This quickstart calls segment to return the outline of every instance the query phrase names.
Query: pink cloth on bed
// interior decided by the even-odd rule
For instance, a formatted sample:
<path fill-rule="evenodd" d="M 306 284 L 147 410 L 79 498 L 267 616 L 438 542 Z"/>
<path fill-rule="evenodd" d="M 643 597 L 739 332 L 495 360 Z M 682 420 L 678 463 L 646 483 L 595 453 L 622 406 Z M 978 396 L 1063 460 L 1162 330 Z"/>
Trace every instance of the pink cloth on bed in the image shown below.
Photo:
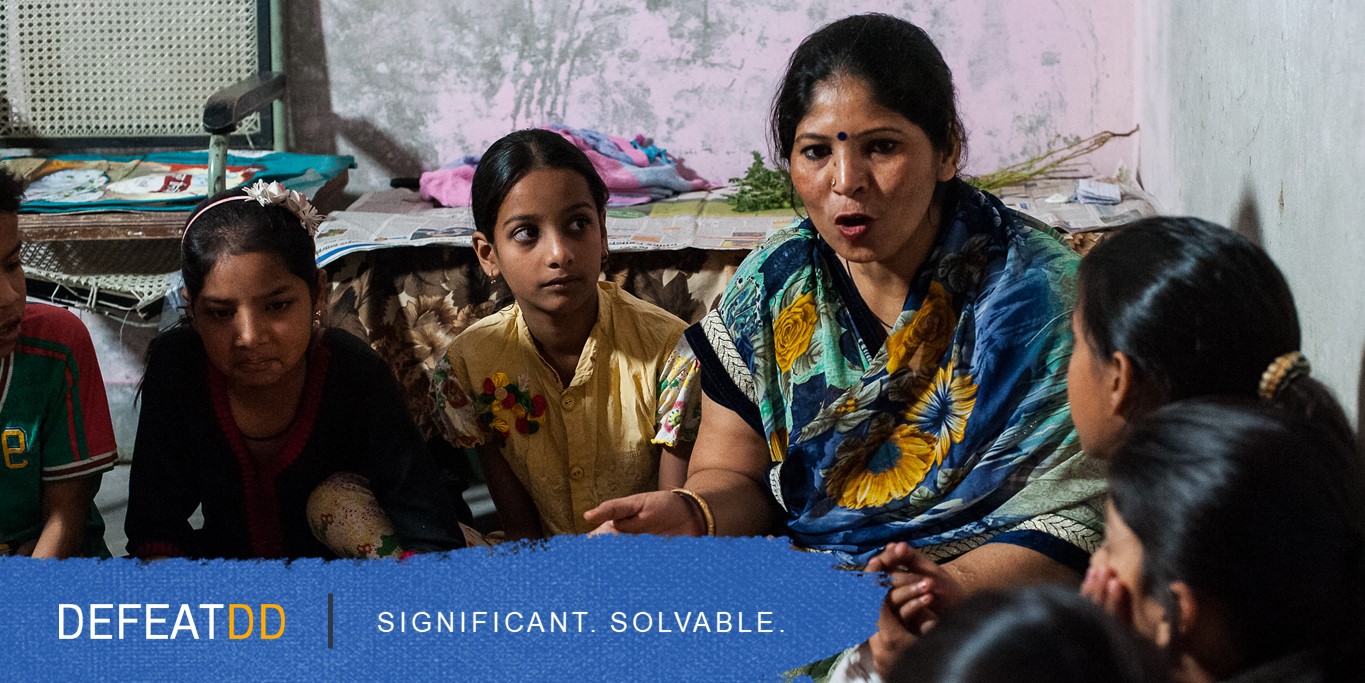
<path fill-rule="evenodd" d="M 679 193 L 709 189 L 711 184 L 664 154 L 658 155 L 652 164 L 645 153 L 626 140 L 615 136 L 604 136 L 621 149 L 621 153 L 637 163 L 629 164 L 601 153 L 589 142 L 568 129 L 556 126 L 542 126 L 560 134 L 584 152 L 607 186 L 610 193 L 608 206 L 627 206 L 668 198 Z M 469 206 L 471 202 L 471 188 L 475 166 L 467 163 L 421 174 L 420 183 L 421 196 L 425 199 L 434 200 L 445 206 Z"/>
<path fill-rule="evenodd" d="M 422 198 L 437 201 L 445 206 L 470 206 L 472 182 L 475 166 L 470 164 L 431 172 L 425 172 L 420 176 L 419 187 Z"/>

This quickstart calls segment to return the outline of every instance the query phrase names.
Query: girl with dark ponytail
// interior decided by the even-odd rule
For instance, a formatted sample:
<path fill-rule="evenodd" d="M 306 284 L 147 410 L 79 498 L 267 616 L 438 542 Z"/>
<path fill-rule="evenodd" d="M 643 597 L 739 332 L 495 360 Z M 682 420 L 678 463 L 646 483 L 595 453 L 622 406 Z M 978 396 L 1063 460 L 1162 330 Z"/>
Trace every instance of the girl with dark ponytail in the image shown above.
<path fill-rule="evenodd" d="M 1092 249 L 1079 267 L 1079 299 L 1072 320 L 1076 343 L 1069 370 L 1068 389 L 1073 418 L 1084 451 L 1105 458 L 1138 418 L 1171 401 L 1206 395 L 1257 397 L 1319 422 L 1345 435 L 1352 431 L 1330 391 L 1309 376 L 1309 362 L 1301 352 L 1301 332 L 1293 297 L 1281 272 L 1263 250 L 1235 232 L 1200 219 L 1185 217 L 1155 217 L 1138 221 Z"/>
<path fill-rule="evenodd" d="M 1098 245 L 1079 265 L 1079 300 L 1072 319 L 1076 342 L 1069 369 L 1068 390 L 1078 437 L 1087 453 L 1112 460 L 1105 546 L 1094 555 L 1081 592 L 1170 650 L 1178 669 L 1218 679 L 1288 656 L 1325 661 L 1326 649 L 1304 654 L 1312 643 L 1332 644 L 1341 633 L 1359 632 L 1362 604 L 1362 463 L 1351 428 L 1332 394 L 1310 375 L 1294 301 L 1283 275 L 1263 250 L 1231 230 L 1195 218 L 1157 217 L 1141 220 Z"/>

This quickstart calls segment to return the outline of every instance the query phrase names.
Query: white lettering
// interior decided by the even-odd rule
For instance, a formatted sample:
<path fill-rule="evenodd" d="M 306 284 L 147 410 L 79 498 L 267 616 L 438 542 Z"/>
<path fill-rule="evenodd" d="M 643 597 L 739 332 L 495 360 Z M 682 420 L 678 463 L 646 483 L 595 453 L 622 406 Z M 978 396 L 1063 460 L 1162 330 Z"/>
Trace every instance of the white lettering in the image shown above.
<path fill-rule="evenodd" d="M 145 608 L 145 617 L 146 639 L 151 640 L 163 640 L 168 639 L 168 635 L 164 634 L 153 634 L 153 624 L 162 624 L 166 623 L 166 619 L 153 616 L 153 610 L 158 609 L 169 609 L 169 604 L 147 604 Z"/>
<path fill-rule="evenodd" d="M 101 618 L 96 615 L 97 610 L 101 609 L 114 610 L 114 604 L 92 604 L 89 606 L 90 616 L 90 639 L 113 640 L 112 633 L 101 634 L 97 634 L 96 627 L 99 624 L 111 624 L 111 618 L 107 617 Z"/>
<path fill-rule="evenodd" d="M 83 630 L 84 620 L 84 613 L 80 606 L 75 604 L 59 604 L 59 639 L 74 639 L 80 637 Z M 65 627 L 65 616 L 68 610 L 74 611 L 76 616 L 76 625 L 75 632 L 68 634 Z"/>
<path fill-rule="evenodd" d="M 208 640 L 215 640 L 215 611 L 224 607 L 224 604 L 199 604 L 200 609 L 205 609 L 209 611 L 208 630 Z"/>
<path fill-rule="evenodd" d="M 170 637 L 172 640 L 176 639 L 180 631 L 188 630 L 194 639 L 198 641 L 199 637 L 191 608 L 189 604 L 182 604 Z M 182 625 L 188 622 L 188 626 Z"/>
<path fill-rule="evenodd" d="M 137 624 L 137 618 L 129 618 L 125 615 L 128 609 L 141 609 L 142 605 L 135 603 L 120 603 L 118 606 L 118 640 L 124 640 L 124 629 L 126 624 Z"/>

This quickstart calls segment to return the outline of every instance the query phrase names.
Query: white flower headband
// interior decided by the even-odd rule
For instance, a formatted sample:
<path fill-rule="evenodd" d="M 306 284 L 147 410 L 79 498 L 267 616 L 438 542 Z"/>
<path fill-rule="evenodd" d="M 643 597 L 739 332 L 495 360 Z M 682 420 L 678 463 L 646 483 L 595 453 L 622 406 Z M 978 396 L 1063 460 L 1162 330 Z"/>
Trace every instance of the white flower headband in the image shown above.
<path fill-rule="evenodd" d="M 287 188 L 277 181 L 267 183 L 263 180 L 259 180 L 244 191 L 246 195 L 236 195 L 224 198 L 206 206 L 190 220 L 182 234 L 182 241 L 195 221 L 201 216 L 218 205 L 234 201 L 256 200 L 261 206 L 282 205 L 296 216 L 310 237 L 315 237 L 323 217 L 301 192 Z"/>
<path fill-rule="evenodd" d="M 245 190 L 246 194 L 257 201 L 261 206 L 282 205 L 294 214 L 311 237 L 316 236 L 317 230 L 323 218 L 300 191 L 286 189 L 281 183 L 274 181 L 267 184 L 264 180 L 259 180 Z"/>

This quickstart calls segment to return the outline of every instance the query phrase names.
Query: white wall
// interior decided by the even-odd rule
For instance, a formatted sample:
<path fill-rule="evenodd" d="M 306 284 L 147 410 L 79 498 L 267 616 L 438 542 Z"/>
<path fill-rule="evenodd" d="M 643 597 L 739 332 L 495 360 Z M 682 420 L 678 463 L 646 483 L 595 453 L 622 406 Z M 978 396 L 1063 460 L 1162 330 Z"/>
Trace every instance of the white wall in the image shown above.
<path fill-rule="evenodd" d="M 1304 330 L 1304 349 L 1314 366 L 1314 375 L 1332 387 L 1355 421 L 1365 414 L 1365 394 L 1362 390 L 1362 354 L 1365 350 L 1365 207 L 1361 188 L 1365 167 L 1365 6 L 1354 0 L 1153 0 L 1139 4 L 1136 67 L 1138 118 L 1143 128 L 1139 143 L 1139 174 L 1145 187 L 1165 202 L 1167 209 L 1231 225 L 1242 212 L 1259 216 L 1261 241 L 1286 274 L 1295 296 Z"/>
<path fill-rule="evenodd" d="M 557 121 L 629 137 L 644 132 L 709 179 L 722 182 L 745 171 L 753 150 L 765 151 L 766 112 L 791 52 L 814 28 L 851 13 L 883 10 L 919 24 L 936 41 L 955 76 L 961 110 L 969 132 L 969 172 L 981 173 L 1036 155 L 1059 138 L 1084 138 L 1103 130 L 1126 131 L 1133 127 L 1133 0 L 748 0 L 738 3 L 695 0 L 521 0 L 430 2 L 419 0 L 302 0 L 287 4 L 287 62 L 293 150 L 307 152 L 352 154 L 359 165 L 349 178 L 355 193 L 387 187 L 388 177 L 417 174 L 482 150 L 511 129 Z M 1118 139 L 1094 156 L 1094 169 L 1109 174 L 1120 159 L 1133 166 L 1135 144 Z"/>

